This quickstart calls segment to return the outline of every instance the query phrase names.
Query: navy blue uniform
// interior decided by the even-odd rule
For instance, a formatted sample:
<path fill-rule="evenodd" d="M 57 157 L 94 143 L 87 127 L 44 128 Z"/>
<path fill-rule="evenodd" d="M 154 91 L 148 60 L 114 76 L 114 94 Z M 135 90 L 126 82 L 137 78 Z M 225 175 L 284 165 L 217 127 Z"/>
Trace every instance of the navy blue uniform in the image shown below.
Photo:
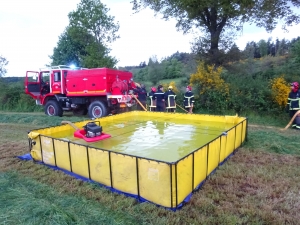
<path fill-rule="evenodd" d="M 294 92 L 292 91 L 289 93 L 287 105 L 287 109 L 289 112 L 290 117 L 292 118 L 297 111 L 300 110 L 300 91 Z M 300 118 L 298 115 L 293 122 L 292 128 L 300 129 Z"/>
<path fill-rule="evenodd" d="M 156 109 L 156 105 L 155 92 L 154 91 L 150 91 L 148 95 L 150 100 L 150 104 L 149 107 L 150 111 L 155 111 Z"/>
<path fill-rule="evenodd" d="M 146 109 L 146 102 L 147 96 L 147 92 L 145 88 L 141 88 L 137 87 L 139 88 L 135 89 L 134 88 L 134 92 L 138 95 L 138 99 L 142 104 Z M 137 104 L 137 110 L 145 110 L 139 105 L 141 104 Z"/>
<path fill-rule="evenodd" d="M 156 100 L 156 110 L 159 112 L 163 112 L 164 110 L 164 92 L 160 90 L 158 90 L 154 95 L 154 96 Z"/>
<path fill-rule="evenodd" d="M 185 108 L 190 108 L 194 103 L 194 96 L 193 92 L 189 91 L 187 91 L 184 96 L 184 104 Z"/>
<path fill-rule="evenodd" d="M 184 106 L 187 110 L 188 108 L 189 113 L 192 113 L 192 111 L 194 104 L 194 96 L 193 92 L 189 91 L 187 91 L 184 96 Z"/>
<path fill-rule="evenodd" d="M 176 103 L 175 101 L 176 95 L 173 91 L 169 89 L 168 91 L 164 93 L 165 98 L 164 96 L 164 98 L 166 103 L 166 108 L 168 112 L 174 112 L 174 111 L 176 108 Z"/>

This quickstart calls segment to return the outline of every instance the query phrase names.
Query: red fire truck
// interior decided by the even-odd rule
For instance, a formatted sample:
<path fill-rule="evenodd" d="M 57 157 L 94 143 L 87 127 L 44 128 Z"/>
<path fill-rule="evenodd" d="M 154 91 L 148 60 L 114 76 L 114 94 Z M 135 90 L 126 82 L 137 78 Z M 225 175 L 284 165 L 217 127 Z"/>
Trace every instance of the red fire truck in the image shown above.
<path fill-rule="evenodd" d="M 121 110 L 125 110 L 136 104 L 131 91 L 135 88 L 135 84 L 132 79 L 132 73 L 108 68 L 99 68 L 89 69 L 79 68 L 73 69 L 67 66 L 61 66 L 55 66 L 37 71 L 27 71 L 25 81 L 25 93 L 29 95 L 36 100 L 36 105 L 44 105 L 45 114 L 52 116 L 62 116 L 64 111 L 73 111 L 74 115 L 87 115 L 91 118 L 99 118 L 107 115 L 110 113 L 115 113 Z"/>

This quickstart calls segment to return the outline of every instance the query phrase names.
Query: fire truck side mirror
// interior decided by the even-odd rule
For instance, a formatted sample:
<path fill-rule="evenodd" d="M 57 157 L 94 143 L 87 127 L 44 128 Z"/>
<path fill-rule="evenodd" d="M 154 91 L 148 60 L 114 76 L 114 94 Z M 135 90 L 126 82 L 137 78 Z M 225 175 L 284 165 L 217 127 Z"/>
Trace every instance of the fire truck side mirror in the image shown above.
<path fill-rule="evenodd" d="M 68 77 L 67 76 L 67 71 L 64 71 L 64 78 Z"/>

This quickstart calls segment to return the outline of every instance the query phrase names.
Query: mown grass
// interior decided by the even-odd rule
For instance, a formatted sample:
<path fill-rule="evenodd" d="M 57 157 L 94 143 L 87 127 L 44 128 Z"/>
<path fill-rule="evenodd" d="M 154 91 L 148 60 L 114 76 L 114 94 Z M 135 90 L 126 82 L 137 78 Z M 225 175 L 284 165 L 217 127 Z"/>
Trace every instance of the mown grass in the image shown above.
<path fill-rule="evenodd" d="M 18 173 L 8 172 L 9 173 L 0 174 L 0 200 L 1 204 L 0 211 L 0 218 L 1 224 L 76 224 L 143 224 L 142 218 L 138 218 L 120 210 L 116 209 L 113 211 L 108 209 L 94 200 L 88 200 L 82 196 L 74 195 L 69 195 L 58 193 L 55 189 L 48 185 L 37 182 L 32 179 L 21 177 Z"/>
<path fill-rule="evenodd" d="M 246 148 L 251 151 L 264 151 L 273 153 L 286 154 L 300 155 L 299 140 L 299 130 L 292 130 L 282 131 L 276 127 L 270 128 L 272 127 L 266 128 L 260 127 L 254 127 L 250 131 L 248 135 L 248 141 L 245 145 L 245 149 Z"/>
<path fill-rule="evenodd" d="M 29 161 L 21 161 L 15 156 L 28 153 L 27 130 L 58 124 L 67 118 L 47 117 L 42 114 L 26 115 L 32 119 L 22 120 L 23 114 L 15 114 L 7 117 L 6 122 L 0 121 L 0 224 L 132 224 L 287 224 L 298 224 L 300 217 L 300 197 L 299 193 L 300 171 L 300 150 L 296 147 L 300 145 L 299 131 L 289 129 L 284 132 L 280 130 L 281 126 L 266 126 L 269 124 L 251 124 L 251 119 L 248 130 L 248 142 L 241 148 L 208 179 L 200 190 L 196 191 L 189 202 L 180 210 L 173 212 L 149 203 L 138 203 L 135 199 L 113 193 L 102 187 L 78 180 L 59 171 L 55 171 L 45 166 Z M 67 120 L 78 121 L 86 118 L 77 118 L 71 117 Z M 15 121 L 24 121 L 20 124 L 15 124 Z M 6 198 L 10 199 L 10 203 L 6 202 Z M 0 120 L 2 120 L 2 113 L 0 113 Z M 39 120 L 44 121 L 41 125 Z M 27 215 L 22 215 L 23 211 Z"/>
<path fill-rule="evenodd" d="M 70 113 L 64 113 L 63 117 L 50 117 L 41 112 L 29 113 L 8 112 L 0 112 L 0 123 L 10 123 L 27 124 L 31 126 L 35 126 L 44 127 L 60 125 L 62 120 L 67 120 L 73 122 L 75 122 L 90 119 L 86 116 L 78 117 L 74 116 Z"/>

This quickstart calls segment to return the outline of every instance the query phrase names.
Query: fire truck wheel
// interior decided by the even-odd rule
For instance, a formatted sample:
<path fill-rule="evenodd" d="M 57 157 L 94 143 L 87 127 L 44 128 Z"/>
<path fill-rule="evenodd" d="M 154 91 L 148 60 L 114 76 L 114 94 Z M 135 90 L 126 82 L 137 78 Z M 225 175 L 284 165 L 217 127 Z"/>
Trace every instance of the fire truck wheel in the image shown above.
<path fill-rule="evenodd" d="M 98 118 L 103 117 L 107 115 L 107 108 L 103 102 L 99 101 L 95 101 L 93 102 L 89 105 L 88 112 L 88 116 L 91 118 Z"/>
<path fill-rule="evenodd" d="M 60 118 L 63 114 L 63 111 L 61 107 L 59 105 L 57 101 L 53 100 L 50 100 L 46 103 L 45 108 L 45 114 L 49 116 L 60 116 Z"/>

